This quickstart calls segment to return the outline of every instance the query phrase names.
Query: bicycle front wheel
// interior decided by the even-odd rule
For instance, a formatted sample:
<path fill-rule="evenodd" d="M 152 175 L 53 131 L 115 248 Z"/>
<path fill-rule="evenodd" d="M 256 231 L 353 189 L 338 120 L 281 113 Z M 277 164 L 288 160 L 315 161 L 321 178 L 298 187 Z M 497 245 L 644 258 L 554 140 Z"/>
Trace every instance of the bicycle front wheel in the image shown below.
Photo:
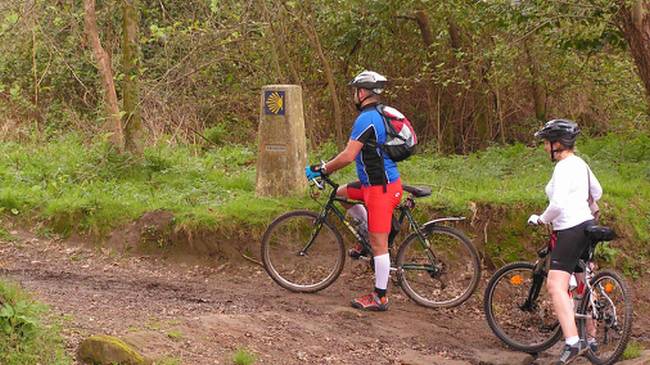
<path fill-rule="evenodd" d="M 453 228 L 442 226 L 435 226 L 424 230 L 424 235 L 429 246 L 415 233 L 408 236 L 399 248 L 396 261 L 400 285 L 405 293 L 418 304 L 428 307 L 453 307 L 459 305 L 469 298 L 476 288 L 480 277 L 480 262 L 477 250 L 466 236 L 461 232 Z"/>
<path fill-rule="evenodd" d="M 344 266 L 345 256 L 345 251 L 342 237 L 333 225 L 326 221 L 319 223 L 318 214 L 310 211 L 292 211 L 277 218 L 268 227 L 263 237 L 261 247 L 261 255 L 265 269 L 274 281 L 284 288 L 296 292 L 316 292 L 329 286 L 338 278 Z"/>
<path fill-rule="evenodd" d="M 516 350 L 531 353 L 541 352 L 553 346 L 562 336 L 561 328 L 554 314 L 551 297 L 543 286 L 545 276 L 534 275 L 534 264 L 527 262 L 514 262 L 503 267 L 494 273 L 487 285 L 484 296 L 484 309 L 487 321 L 494 334 L 507 345 Z"/>
<path fill-rule="evenodd" d="M 581 338 L 592 338 L 596 340 L 596 351 L 589 350 L 586 355 L 593 364 L 604 365 L 613 364 L 618 360 L 625 350 L 630 337 L 633 317 L 632 300 L 632 293 L 620 274 L 610 270 L 605 270 L 597 273 L 593 278 L 591 283 L 593 300 L 593 306 L 588 294 L 584 297 L 580 305 L 580 312 L 589 315 L 590 319 L 578 321 Z"/>

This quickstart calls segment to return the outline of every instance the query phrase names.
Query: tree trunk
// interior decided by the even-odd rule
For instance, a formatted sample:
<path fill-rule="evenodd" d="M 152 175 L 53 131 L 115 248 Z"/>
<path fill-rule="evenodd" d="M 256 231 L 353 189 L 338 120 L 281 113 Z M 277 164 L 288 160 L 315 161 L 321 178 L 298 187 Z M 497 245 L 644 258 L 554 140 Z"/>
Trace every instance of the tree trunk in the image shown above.
<path fill-rule="evenodd" d="M 33 108 L 29 111 L 30 119 L 34 121 L 36 130 L 40 129 L 40 123 L 42 119 L 39 100 L 40 98 L 40 85 L 38 71 L 38 51 L 37 28 L 39 20 L 38 8 L 35 0 L 28 1 L 25 1 L 23 11 L 29 18 L 29 26 L 31 30 L 31 67 L 33 90 L 32 102 Z"/>
<path fill-rule="evenodd" d="M 446 139 L 453 144 L 453 150 L 457 153 L 465 153 L 465 123 L 467 100 L 466 101 L 467 92 L 461 87 L 455 87 L 452 82 L 449 94 L 452 100 L 451 110 L 453 111 L 448 119 L 449 128 Z M 461 75 L 461 79 L 471 83 L 471 72 L 466 63 L 459 55 L 463 50 L 462 31 L 450 13 L 447 19 L 450 46 L 453 54 L 451 60 L 451 64 L 458 70 Z M 457 123 L 454 122 L 456 114 L 458 116 Z"/>
<path fill-rule="evenodd" d="M 433 44 L 433 36 L 428 16 L 426 12 L 422 10 L 415 11 L 415 19 L 419 27 L 425 47 L 428 48 Z"/>
<path fill-rule="evenodd" d="M 504 120 L 503 111 L 502 100 L 500 92 L 500 88 L 497 83 L 497 85 L 495 88 L 495 104 L 497 116 L 498 116 L 500 141 L 504 146 L 506 142 L 506 132 Z"/>
<path fill-rule="evenodd" d="M 124 138 L 117 97 L 114 83 L 110 57 L 101 44 L 97 27 L 95 5 L 95 0 L 84 0 L 84 5 L 85 31 L 89 42 L 92 48 L 94 57 L 96 60 L 98 69 L 100 73 L 104 91 L 105 106 L 107 111 L 107 117 L 106 128 L 112 132 L 110 140 L 117 149 L 122 153 L 124 149 Z"/>
<path fill-rule="evenodd" d="M 137 155 L 142 154 L 143 144 L 143 133 L 140 109 L 139 76 L 139 61 L 140 57 L 138 37 L 139 12 L 137 8 L 137 0 L 122 0 L 122 10 L 123 16 L 122 23 L 122 69 L 124 75 L 122 87 L 123 87 L 123 102 L 124 118 L 123 122 L 125 142 L 126 149 Z"/>
<path fill-rule="evenodd" d="M 274 26 L 274 19 L 272 19 L 268 9 L 265 1 L 260 1 L 259 5 L 263 14 L 264 20 L 268 23 L 271 34 L 268 38 L 270 40 L 271 56 L 273 64 L 276 70 L 277 77 L 278 83 L 285 83 L 287 82 L 281 67 L 280 62 L 280 57 L 278 53 L 278 49 L 281 48 L 276 40 L 279 38 L 276 30 Z M 284 45 L 280 42 L 282 46 Z"/>
<path fill-rule="evenodd" d="M 37 111 L 39 107 L 39 87 L 37 67 L 37 52 L 36 29 L 36 22 L 37 24 L 36 15 L 36 5 L 32 3 L 33 11 L 30 18 L 31 22 L 32 48 L 32 72 L 34 92 L 33 101 L 34 107 Z"/>
<path fill-rule="evenodd" d="M 531 51 L 528 38 L 523 40 L 524 50 L 525 53 L 529 71 L 531 75 L 531 88 L 535 109 L 535 115 L 537 120 L 542 121 L 546 121 L 546 91 L 543 85 L 538 63 Z"/>
<path fill-rule="evenodd" d="M 646 92 L 646 101 L 649 115 L 650 113 L 650 2 L 642 0 L 637 0 L 631 5 L 625 4 L 629 2 L 620 0 L 621 9 L 618 15 L 617 22 L 630 48 L 630 51 L 637 67 L 638 74 L 644 85 Z"/>
<path fill-rule="evenodd" d="M 448 30 L 450 38 L 450 47 L 452 48 L 454 55 L 453 60 L 456 65 L 460 64 L 465 74 L 464 75 L 465 80 L 468 80 L 469 74 L 470 76 L 470 71 L 465 61 L 457 56 L 463 51 L 462 30 L 451 16 L 450 14 L 447 21 L 448 23 Z"/>
<path fill-rule="evenodd" d="M 440 111 L 439 107 L 440 95 L 440 91 L 437 89 L 438 108 L 434 110 L 432 99 L 430 91 L 436 88 L 436 85 L 432 83 L 430 89 L 426 89 L 426 104 L 428 109 L 429 119 L 429 129 L 435 130 L 438 152 L 441 152 L 441 146 L 440 144 L 441 140 Z M 427 12 L 423 10 L 418 10 L 413 13 L 413 16 L 405 16 L 404 19 L 412 20 L 416 22 L 420 31 L 424 48 L 429 51 L 433 43 L 433 34 Z M 435 60 L 433 54 L 429 52 L 428 56 L 432 65 L 438 64 L 437 60 Z M 434 124 L 433 115 L 436 114 L 435 126 Z"/>
<path fill-rule="evenodd" d="M 287 33 L 288 33 L 286 25 L 287 21 L 284 12 L 280 11 L 279 13 L 278 11 L 279 19 L 278 40 L 280 45 L 279 49 L 280 55 L 284 59 L 287 64 L 289 71 L 290 81 L 294 84 L 302 85 L 302 80 L 298 71 L 298 69 L 291 57 L 288 47 L 290 46 L 290 42 L 287 41 Z"/>
<path fill-rule="evenodd" d="M 437 153 L 443 153 L 443 135 L 441 119 L 442 118 L 441 103 L 441 97 L 442 91 L 437 89 L 436 118 L 436 139 Z"/>
<path fill-rule="evenodd" d="M 297 20 L 307 35 L 313 46 L 316 49 L 320 59 L 326 76 L 328 88 L 331 96 L 333 108 L 335 131 L 335 139 L 338 147 L 344 147 L 342 115 L 340 104 L 338 98 L 334 76 L 332 69 L 328 60 L 324 53 L 318 34 L 311 23 L 308 24 L 297 16 Z"/>

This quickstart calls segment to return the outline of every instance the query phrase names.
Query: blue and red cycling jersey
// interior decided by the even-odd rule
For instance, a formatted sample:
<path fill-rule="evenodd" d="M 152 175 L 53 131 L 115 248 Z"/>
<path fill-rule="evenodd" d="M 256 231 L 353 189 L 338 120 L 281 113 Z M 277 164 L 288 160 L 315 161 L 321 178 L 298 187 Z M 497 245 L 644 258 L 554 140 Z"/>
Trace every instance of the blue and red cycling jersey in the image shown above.
<path fill-rule="evenodd" d="M 363 143 L 363 147 L 355 159 L 357 172 L 360 183 L 367 186 L 374 185 L 385 185 L 397 181 L 400 176 L 396 163 L 383 153 L 380 147 L 386 140 L 386 132 L 383 118 L 376 108 L 376 104 L 371 104 L 364 107 L 354 123 L 350 139 Z"/>

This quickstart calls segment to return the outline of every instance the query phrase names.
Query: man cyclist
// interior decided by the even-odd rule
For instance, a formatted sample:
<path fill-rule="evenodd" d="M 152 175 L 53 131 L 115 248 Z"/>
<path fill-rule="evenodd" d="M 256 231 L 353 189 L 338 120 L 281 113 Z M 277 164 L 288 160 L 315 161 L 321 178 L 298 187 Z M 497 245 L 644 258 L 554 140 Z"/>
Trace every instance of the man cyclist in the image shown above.
<path fill-rule="evenodd" d="M 312 166 L 307 169 L 308 180 L 317 177 L 322 173 L 330 174 L 346 166 L 355 160 L 358 181 L 339 187 L 337 195 L 344 198 L 363 201 L 367 209 L 368 221 L 368 231 L 373 255 L 375 274 L 375 282 L 374 289 L 371 293 L 352 300 L 352 306 L 362 310 L 384 311 L 388 309 L 388 300 L 386 294 L 390 269 L 390 259 L 388 249 L 388 238 L 391 228 L 392 212 L 402 199 L 402 186 L 397 166 L 382 150 L 381 145 L 386 141 L 386 132 L 383 117 L 377 109 L 383 89 L 387 81 L 385 77 L 374 71 L 362 71 L 348 85 L 353 88 L 353 99 L 359 113 L 354 123 L 347 147 L 332 160 L 320 166 Z M 355 255 L 365 254 L 356 251 Z"/>
<path fill-rule="evenodd" d="M 569 364 L 590 347 L 595 348 L 595 339 L 580 339 L 575 322 L 573 304 L 568 292 L 570 278 L 576 269 L 578 262 L 590 243 L 585 231 L 586 227 L 595 223 L 590 204 L 600 199 L 602 192 L 601 186 L 589 167 L 582 159 L 574 154 L 575 142 L 580 131 L 576 123 L 563 119 L 556 119 L 546 123 L 544 127 L 534 134 L 536 138 L 544 139 L 544 147 L 553 162 L 557 162 L 551 179 L 545 189 L 550 203 L 541 216 L 534 214 L 529 218 L 529 224 L 552 224 L 553 230 L 551 241 L 551 261 L 547 284 L 547 288 L 564 335 L 566 344 L 556 365 Z M 588 323 L 588 332 L 594 332 L 595 328 L 593 323 Z"/>

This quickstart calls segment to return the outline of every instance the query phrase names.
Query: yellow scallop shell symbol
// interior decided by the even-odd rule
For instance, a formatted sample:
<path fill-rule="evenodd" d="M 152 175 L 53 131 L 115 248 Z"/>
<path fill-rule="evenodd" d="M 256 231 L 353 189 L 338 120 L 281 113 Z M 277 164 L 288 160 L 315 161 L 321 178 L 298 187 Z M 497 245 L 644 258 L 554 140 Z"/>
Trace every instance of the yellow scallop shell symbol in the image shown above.
<path fill-rule="evenodd" d="M 266 101 L 266 105 L 267 107 L 272 113 L 277 114 L 282 110 L 283 106 L 283 99 L 281 95 L 277 92 L 272 92 L 269 96 Z"/>

